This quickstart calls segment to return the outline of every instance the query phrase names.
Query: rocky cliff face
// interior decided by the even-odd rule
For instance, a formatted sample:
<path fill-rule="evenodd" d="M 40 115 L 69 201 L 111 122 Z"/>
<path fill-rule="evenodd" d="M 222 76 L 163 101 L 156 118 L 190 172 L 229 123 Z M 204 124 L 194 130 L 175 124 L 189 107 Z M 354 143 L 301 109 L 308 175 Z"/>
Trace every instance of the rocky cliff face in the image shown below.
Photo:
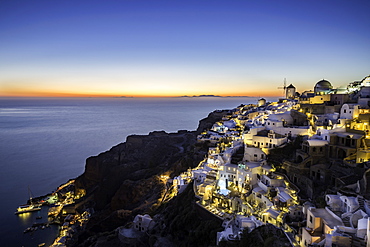
<path fill-rule="evenodd" d="M 216 233 L 223 229 L 220 221 L 203 212 L 199 212 L 199 207 L 196 205 L 191 183 L 185 191 L 165 204 L 161 204 L 161 198 L 167 186 L 159 176 L 165 174 L 172 177 L 179 174 L 188 168 L 196 166 L 204 157 L 208 150 L 207 145 L 200 145 L 196 143 L 196 135 L 212 127 L 215 122 L 220 121 L 228 111 L 216 111 L 209 114 L 207 118 L 201 120 L 198 128 L 195 132 L 181 131 L 177 133 L 153 132 L 148 135 L 135 135 L 127 137 L 126 142 L 118 145 L 108 151 L 87 159 L 84 173 L 76 179 L 75 184 L 76 191 L 85 190 L 87 200 L 82 206 L 87 207 L 93 206 L 96 211 L 84 230 L 79 230 L 73 237 L 67 246 L 94 246 L 98 247 L 109 246 L 206 246 L 215 245 Z M 221 242 L 220 246 L 271 246 L 290 246 L 289 242 L 282 231 L 271 225 L 267 225 L 256 229 L 249 234 L 245 234 L 239 243 L 229 243 Z M 155 217 L 156 226 L 148 233 L 139 238 L 128 239 L 128 243 L 124 243 L 118 238 L 116 229 L 133 220 L 134 215 L 148 213 Z"/>
<path fill-rule="evenodd" d="M 212 112 L 205 118 L 201 120 L 200 121 L 196 132 L 198 134 L 202 132 L 211 128 L 214 123 L 221 120 L 223 116 L 230 112 L 228 111 L 230 110 L 219 110 Z"/>
<path fill-rule="evenodd" d="M 133 135 L 128 137 L 125 143 L 119 144 L 108 151 L 87 159 L 84 173 L 75 180 L 75 191 L 86 191 L 86 203 L 82 203 L 82 207 L 93 207 L 96 212 L 89 221 L 85 230 L 75 235 L 71 245 L 78 245 L 84 243 L 89 238 L 100 232 L 110 231 L 130 221 L 137 214 L 151 212 L 160 206 L 159 200 L 166 186 L 159 176 L 165 174 L 173 177 L 196 165 L 205 157 L 207 150 L 203 145 L 196 145 L 196 135 L 204 130 L 209 128 L 224 115 L 226 111 L 218 111 L 209 114 L 207 118 L 200 121 L 197 131 L 179 131 L 175 133 L 167 133 L 163 131 L 152 132 L 147 135 Z"/>
<path fill-rule="evenodd" d="M 239 244 L 239 246 L 247 247 L 266 246 L 282 247 L 286 246 L 287 247 L 292 246 L 292 245 L 289 240 L 286 236 L 284 232 L 280 229 L 271 224 L 267 224 L 254 229 L 252 232 L 243 234 L 242 239 Z M 228 246 L 227 243 L 224 243 L 219 246 Z"/>
<path fill-rule="evenodd" d="M 119 144 L 108 151 L 87 159 L 84 173 L 76 179 L 76 188 L 85 190 L 87 195 L 94 194 L 98 209 L 104 208 L 119 188 L 124 180 L 126 179 L 135 181 L 148 178 L 154 175 L 169 171 L 176 173 L 182 172 L 185 166 L 190 167 L 197 164 L 192 161 L 197 161 L 202 158 L 193 147 L 196 142 L 196 135 L 204 130 L 208 129 L 216 122 L 222 119 L 222 117 L 227 111 L 214 111 L 205 118 L 200 120 L 198 128 L 195 132 L 183 131 L 169 134 L 163 131 L 157 131 L 149 133 L 149 135 L 136 135 L 128 136 L 126 142 Z"/>
<path fill-rule="evenodd" d="M 191 167 L 198 160 L 197 153 L 193 156 L 191 148 L 196 143 L 195 132 L 181 131 L 180 132 L 168 134 L 164 132 L 153 132 L 145 136 L 134 135 L 128 137 L 126 142 L 118 145 L 106 152 L 93 157 L 88 158 L 86 162 L 85 172 L 76 180 L 76 189 L 85 189 L 87 195 L 93 194 L 96 205 L 96 209 L 100 210 L 106 207 L 116 195 L 117 192 L 122 191 L 121 186 L 128 186 L 128 182 L 124 183 L 126 180 L 131 181 L 138 181 L 143 179 L 147 179 L 155 175 L 159 175 L 163 173 L 178 173 L 185 168 Z M 113 204 L 115 209 L 119 207 L 116 202 Z"/>

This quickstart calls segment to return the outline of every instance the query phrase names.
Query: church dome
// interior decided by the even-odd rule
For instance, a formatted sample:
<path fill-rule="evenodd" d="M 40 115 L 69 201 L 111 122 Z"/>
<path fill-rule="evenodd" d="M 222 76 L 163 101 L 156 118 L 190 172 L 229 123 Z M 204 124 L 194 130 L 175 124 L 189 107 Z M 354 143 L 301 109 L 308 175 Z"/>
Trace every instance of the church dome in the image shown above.
<path fill-rule="evenodd" d="M 330 82 L 326 80 L 323 79 L 316 83 L 315 88 L 314 86 L 314 90 L 315 94 L 323 94 L 327 93 L 333 88 Z"/>
<path fill-rule="evenodd" d="M 362 80 L 362 84 L 360 85 L 364 86 L 368 86 L 366 87 L 370 86 L 370 75 L 366 77 Z"/>

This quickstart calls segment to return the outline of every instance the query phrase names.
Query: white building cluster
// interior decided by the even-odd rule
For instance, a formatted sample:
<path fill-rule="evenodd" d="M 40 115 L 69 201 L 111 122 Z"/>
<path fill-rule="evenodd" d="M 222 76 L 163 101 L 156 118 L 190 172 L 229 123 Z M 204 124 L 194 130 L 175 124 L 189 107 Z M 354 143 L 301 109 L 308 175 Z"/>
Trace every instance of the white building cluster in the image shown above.
<path fill-rule="evenodd" d="M 335 88 L 326 80 L 318 81 L 313 90 L 297 93 L 293 84 L 285 88 L 285 98 L 273 103 L 266 103 L 266 99 L 260 99 L 256 105 L 242 105 L 227 112 L 222 119 L 197 137 L 199 143 L 208 143 L 209 148 L 207 156 L 197 167 L 173 179 L 173 184 L 180 192 L 193 179 L 194 191 L 199 200 L 198 205 L 223 220 L 224 231 L 217 233 L 217 244 L 221 241 L 231 241 L 239 239 L 244 229 L 250 231 L 266 223 L 270 223 L 283 230 L 292 245 L 305 247 L 310 246 L 370 246 L 370 136 L 369 132 L 370 118 L 370 75 L 361 81 L 351 83 L 346 87 Z M 272 149 L 282 148 L 295 140 L 301 140 L 300 148 L 295 148 L 290 159 L 282 160 L 278 172 L 275 167 L 266 160 Z M 317 198 L 318 194 L 323 199 L 320 208 Z"/>
<path fill-rule="evenodd" d="M 370 220 L 369 222 L 370 208 L 367 201 L 361 196 L 348 196 L 331 194 L 327 194 L 325 198 L 327 206 L 324 208 L 306 207 L 307 226 L 302 228 L 302 241 L 301 246 L 307 246 L 311 244 L 317 243 L 317 245 L 329 247 L 334 246 L 365 246 L 366 241 L 368 246 L 367 236 L 370 236 L 369 228 Z"/>
<path fill-rule="evenodd" d="M 370 222 L 368 218 L 370 211 L 368 200 L 361 194 L 370 192 L 370 174 L 367 181 L 368 172 L 352 184 L 345 176 L 345 168 L 333 168 L 337 161 L 351 169 L 367 162 L 370 158 L 369 126 L 370 118 L 370 76 L 359 82 L 352 83 L 346 88 L 333 89 L 331 83 L 325 80 L 318 81 L 313 90 L 297 94 L 293 85 L 286 88 L 286 98 L 267 105 L 264 99 L 259 100 L 257 105 L 241 106 L 232 110 L 219 122 L 215 123 L 211 129 L 198 136 L 198 142 L 208 141 L 215 146 L 209 149 L 208 155 L 193 172 L 196 193 L 200 199 L 200 204 L 216 215 L 224 219 L 225 230 L 217 235 L 217 241 L 231 241 L 239 238 L 243 229 L 250 231 L 264 223 L 271 223 L 284 230 L 292 245 L 309 246 L 369 246 Z M 277 172 L 266 160 L 269 150 L 283 146 L 298 136 L 304 136 L 301 148 L 296 151 L 294 162 L 286 163 L 287 176 Z M 306 196 L 306 201 L 314 201 L 315 186 L 321 183 L 333 183 L 337 190 L 339 181 L 343 183 L 337 194 L 326 194 L 325 199 L 326 207 L 317 208 L 297 197 L 301 188 Z M 352 192 L 352 196 L 342 192 L 343 189 Z M 364 165 L 367 170 L 370 166 Z"/>
<path fill-rule="evenodd" d="M 300 120 L 301 116 L 295 109 L 296 101 L 285 101 L 278 103 L 267 104 L 259 102 L 259 106 L 248 105 L 239 107 L 233 110 L 219 122 L 215 123 L 212 129 L 198 136 L 198 141 L 202 142 L 207 141 L 216 144 L 216 147 L 210 148 L 207 156 L 193 172 L 193 177 L 195 181 L 196 194 L 201 198 L 200 204 L 212 212 L 225 220 L 225 231 L 218 234 L 217 241 L 238 239 L 244 229 L 252 230 L 265 223 L 272 223 L 276 225 L 289 228 L 288 226 L 284 226 L 283 218 L 298 205 L 297 195 L 298 189 L 282 174 L 276 173 L 274 168 L 267 163 L 267 155 L 270 149 L 284 145 L 298 134 L 309 135 L 312 131 L 307 122 Z M 293 121 L 302 122 L 302 126 L 293 126 Z M 294 111 L 298 117 L 290 112 Z M 210 141 L 217 140 L 217 142 Z"/>

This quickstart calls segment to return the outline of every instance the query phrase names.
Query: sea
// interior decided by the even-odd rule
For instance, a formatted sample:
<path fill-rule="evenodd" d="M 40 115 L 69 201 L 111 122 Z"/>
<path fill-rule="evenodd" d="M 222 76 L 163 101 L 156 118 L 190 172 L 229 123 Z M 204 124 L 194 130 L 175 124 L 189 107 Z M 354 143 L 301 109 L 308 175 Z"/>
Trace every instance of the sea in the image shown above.
<path fill-rule="evenodd" d="M 134 134 L 144 135 L 156 130 L 163 130 L 167 132 L 176 132 L 180 130 L 196 130 L 199 120 L 205 118 L 211 111 L 225 109 L 232 109 L 242 104 L 256 104 L 258 99 L 254 97 L 190 97 L 168 98 L 123 98 L 0 98 L 0 216 L 0 246 L 37 246 L 44 242 L 46 247 L 52 244 L 59 230 L 56 225 L 29 233 L 22 232 L 34 223 L 46 222 L 48 208 L 44 206 L 41 211 L 19 215 L 14 214 L 17 207 L 26 203 L 31 192 L 34 197 L 44 195 L 56 190 L 58 186 L 83 173 L 86 158 L 97 155 L 120 143 L 125 142 L 127 136 Z M 265 98 L 269 101 L 276 101 L 276 98 Z"/>

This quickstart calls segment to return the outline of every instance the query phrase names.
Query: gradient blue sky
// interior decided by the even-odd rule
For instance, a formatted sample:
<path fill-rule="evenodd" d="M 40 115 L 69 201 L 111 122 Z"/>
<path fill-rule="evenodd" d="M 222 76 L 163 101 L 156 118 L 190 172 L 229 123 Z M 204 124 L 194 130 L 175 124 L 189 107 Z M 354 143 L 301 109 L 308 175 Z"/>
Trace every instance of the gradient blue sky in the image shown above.
<path fill-rule="evenodd" d="M 1 0 L 0 5 L 0 96 L 62 96 L 85 95 L 171 96 L 204 94 L 261 96 L 282 95 L 279 89 L 286 77 L 288 84 L 293 83 L 299 91 L 311 89 L 316 82 L 324 78 L 328 80 L 336 87 L 361 79 L 370 74 L 370 1 L 314 0 L 276 0 L 272 1 L 242 0 L 217 0 L 207 1 L 173 0 L 169 1 L 153 0 L 80 1 L 58 0 L 53 1 Z"/>

